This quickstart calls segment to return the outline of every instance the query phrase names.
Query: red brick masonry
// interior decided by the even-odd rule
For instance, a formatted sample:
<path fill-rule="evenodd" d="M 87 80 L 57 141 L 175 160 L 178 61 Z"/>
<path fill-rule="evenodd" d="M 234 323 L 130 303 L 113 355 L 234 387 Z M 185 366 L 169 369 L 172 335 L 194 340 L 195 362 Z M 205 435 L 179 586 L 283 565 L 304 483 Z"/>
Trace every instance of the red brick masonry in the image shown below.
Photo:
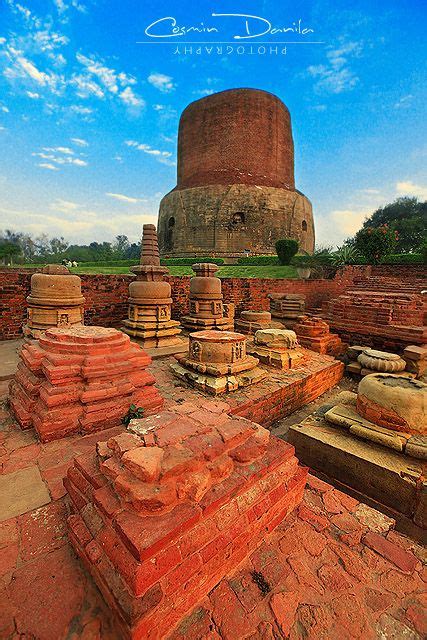
<path fill-rule="evenodd" d="M 243 310 L 269 310 L 268 293 L 298 293 L 306 296 L 306 309 L 317 309 L 354 286 L 355 281 L 360 288 L 388 291 L 396 287 L 401 291 L 414 293 L 414 284 L 419 283 L 415 290 L 419 302 L 422 296 L 417 291 L 427 287 L 427 268 L 423 265 L 381 265 L 376 267 L 366 266 L 349 266 L 339 270 L 333 279 L 286 279 L 222 278 L 222 288 L 225 302 L 236 304 L 236 317 Z M 85 324 L 119 328 L 128 311 L 128 288 L 132 277 L 125 275 L 99 275 L 82 275 L 82 292 L 85 298 Z M 0 340 L 11 339 L 22 336 L 22 325 L 26 318 L 26 297 L 30 292 L 30 278 L 35 269 L 0 269 Z M 172 312 L 173 318 L 178 319 L 188 313 L 189 295 L 189 277 L 172 276 L 166 279 L 171 283 L 173 301 Z M 396 307 L 400 325 L 421 326 L 425 312 L 418 301 L 416 308 L 409 313 L 409 308 Z M 354 332 L 357 328 L 363 336 L 365 322 L 359 322 L 356 328 L 346 318 L 336 328 L 332 318 L 331 327 L 339 332 L 342 338 L 347 342 L 349 329 Z M 367 337 L 372 343 L 371 326 L 376 320 L 372 311 Z M 381 322 L 378 338 L 384 334 L 384 322 Z"/>
<path fill-rule="evenodd" d="M 40 339 L 23 345 L 17 372 L 10 386 L 10 405 L 22 428 L 35 427 L 41 441 L 53 440 L 75 432 L 90 432 L 118 425 L 132 403 L 146 411 L 159 409 L 164 402 L 154 386 L 155 378 L 144 369 L 151 363 L 151 358 L 124 334 L 114 329 L 83 327 L 48 329 Z"/>
<path fill-rule="evenodd" d="M 290 640 L 359 640 L 393 638 L 419 640 L 427 636 L 426 617 L 427 556 L 425 549 L 393 530 L 393 521 L 309 475 L 302 504 L 280 524 L 239 567 L 220 582 L 168 636 L 170 640 L 235 640 L 242 636 L 254 640 L 275 640 L 289 635 Z M 24 469 L 38 469 L 51 497 L 47 505 L 0 522 L 0 637 L 5 640 L 117 640 L 117 632 L 111 625 L 112 613 L 71 548 L 67 531 L 68 497 L 64 497 L 63 478 L 74 457 L 92 451 L 101 434 L 75 435 L 53 442 L 39 443 L 33 430 L 22 431 L 6 409 L 0 408 L 0 471 L 4 477 Z M 0 381 L 0 403 L 6 399 L 7 385 Z M 122 426 L 101 435 L 106 439 L 125 430 Z"/>
<path fill-rule="evenodd" d="M 121 635 L 132 640 L 157 640 L 166 636 L 174 626 L 228 574 L 236 568 L 301 501 L 308 469 L 299 467 L 292 446 L 274 437 L 265 429 L 245 419 L 230 416 L 222 412 L 223 403 L 211 402 L 198 410 L 190 403 L 142 420 L 132 421 L 129 431 L 97 445 L 98 453 L 76 457 L 65 482 L 76 512 L 68 520 L 72 542 L 116 616 Z"/>

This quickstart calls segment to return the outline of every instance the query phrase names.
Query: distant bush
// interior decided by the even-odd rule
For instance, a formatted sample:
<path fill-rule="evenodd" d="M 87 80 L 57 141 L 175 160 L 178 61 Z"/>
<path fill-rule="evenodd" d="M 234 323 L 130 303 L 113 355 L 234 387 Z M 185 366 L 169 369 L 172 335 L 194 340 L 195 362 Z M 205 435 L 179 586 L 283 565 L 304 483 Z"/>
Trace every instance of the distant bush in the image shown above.
<path fill-rule="evenodd" d="M 427 250 L 425 257 L 422 253 L 412 254 L 392 254 L 383 259 L 382 264 L 421 264 L 426 263 L 427 259 Z"/>
<path fill-rule="evenodd" d="M 80 268 L 81 267 L 103 267 L 118 266 L 116 267 L 123 266 L 132 266 L 138 264 L 138 260 L 134 258 L 135 259 L 127 259 L 111 261 L 106 260 L 83 262 L 85 261 L 77 261 Z"/>
<path fill-rule="evenodd" d="M 298 251 L 299 246 L 298 241 L 290 238 L 284 238 L 286 239 L 281 239 L 276 242 L 275 246 L 280 265 L 289 265 L 293 257 Z"/>
<path fill-rule="evenodd" d="M 241 265 L 267 266 L 272 266 L 272 265 L 276 266 L 280 264 L 278 257 L 270 255 L 266 255 L 264 256 L 248 256 L 242 257 L 238 259 L 238 264 Z"/>
<path fill-rule="evenodd" d="M 210 263 L 218 265 L 223 265 L 225 261 L 221 258 L 196 257 L 190 258 L 176 258 L 167 258 L 161 259 L 161 264 L 165 266 L 179 266 L 192 265 L 198 263 Z"/>

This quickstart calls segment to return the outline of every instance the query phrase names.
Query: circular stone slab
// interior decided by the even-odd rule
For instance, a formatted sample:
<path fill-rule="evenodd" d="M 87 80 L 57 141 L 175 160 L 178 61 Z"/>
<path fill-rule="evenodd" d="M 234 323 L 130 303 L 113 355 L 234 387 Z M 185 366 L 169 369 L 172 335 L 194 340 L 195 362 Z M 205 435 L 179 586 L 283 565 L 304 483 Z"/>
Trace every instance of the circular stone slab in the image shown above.
<path fill-rule="evenodd" d="M 246 357 L 246 337 L 244 334 L 228 331 L 206 330 L 189 334 L 189 358 L 195 362 L 212 363 L 221 363 L 228 364 L 233 363 Z"/>
<path fill-rule="evenodd" d="M 366 375 L 358 385 L 357 411 L 360 415 L 368 420 L 386 428 L 418 434 L 427 434 L 427 423 L 426 419 L 427 409 L 427 384 L 415 379 L 384 373 Z"/>
<path fill-rule="evenodd" d="M 374 350 L 372 349 L 365 349 L 357 358 L 359 363 L 365 368 L 381 372 L 390 372 L 390 373 L 403 371 L 406 366 L 406 362 L 397 354 Z"/>

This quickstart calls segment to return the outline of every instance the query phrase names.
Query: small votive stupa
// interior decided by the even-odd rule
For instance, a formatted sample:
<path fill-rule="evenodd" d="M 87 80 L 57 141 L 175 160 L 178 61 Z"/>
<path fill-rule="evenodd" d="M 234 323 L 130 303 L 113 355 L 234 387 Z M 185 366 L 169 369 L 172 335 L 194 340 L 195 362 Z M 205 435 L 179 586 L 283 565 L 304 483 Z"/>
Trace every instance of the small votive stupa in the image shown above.
<path fill-rule="evenodd" d="M 80 325 L 84 324 L 84 305 L 85 299 L 82 295 L 80 276 L 72 275 L 66 267 L 61 265 L 52 264 L 44 266 L 40 273 L 33 274 L 31 278 L 31 291 L 27 299 L 27 321 L 23 328 L 23 332 L 26 337 L 39 338 L 48 328 Z"/>
<path fill-rule="evenodd" d="M 175 375 L 196 388 L 214 395 L 236 390 L 240 387 L 256 383 L 265 378 L 267 373 L 258 367 L 259 359 L 246 354 L 246 340 L 243 334 L 227 331 L 206 330 L 189 334 L 189 354 L 175 356 L 178 362 L 171 365 L 172 370 Z"/>
<path fill-rule="evenodd" d="M 182 324 L 187 330 L 194 331 L 209 329 L 214 329 L 224 331 L 234 330 L 234 305 L 230 304 L 223 304 L 223 297 L 221 285 L 221 280 L 214 275 L 218 269 L 217 265 L 209 263 L 198 263 L 191 266 L 196 275 L 191 278 L 190 283 L 190 293 L 189 314 L 182 318 Z"/>
<path fill-rule="evenodd" d="M 124 320 L 122 330 L 130 336 L 138 339 L 144 348 L 152 348 L 172 346 L 180 343 L 179 335 L 181 331 L 178 322 L 171 319 L 171 309 L 172 301 L 170 284 L 162 279 L 169 269 L 160 265 L 159 249 L 155 225 L 147 224 L 143 227 L 143 234 L 140 265 L 132 267 L 131 271 L 137 275 L 137 280 L 129 284 L 129 299 L 128 318 Z"/>
<path fill-rule="evenodd" d="M 357 395 L 353 393 L 348 404 L 338 404 L 325 413 L 325 419 L 332 424 L 347 428 L 352 435 L 387 447 L 415 458 L 427 459 L 427 424 L 425 418 L 427 411 L 427 385 L 421 381 L 395 374 L 385 373 L 376 373 L 365 376 L 359 384 Z"/>
<path fill-rule="evenodd" d="M 290 330 L 278 329 L 265 329 L 256 331 L 253 342 L 248 343 L 248 352 L 258 358 L 260 362 L 280 369 L 290 369 L 301 363 L 306 359 L 304 352 L 300 349 L 295 332 Z"/>

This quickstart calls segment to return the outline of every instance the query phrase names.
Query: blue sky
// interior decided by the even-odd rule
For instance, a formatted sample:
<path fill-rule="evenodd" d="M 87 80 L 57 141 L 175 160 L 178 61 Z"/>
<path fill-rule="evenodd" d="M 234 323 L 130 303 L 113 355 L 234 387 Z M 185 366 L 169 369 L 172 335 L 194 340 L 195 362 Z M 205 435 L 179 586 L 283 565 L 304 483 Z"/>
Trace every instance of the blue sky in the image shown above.
<path fill-rule="evenodd" d="M 267 1 L 213 0 L 207 2 L 135 0 L 0 0 L 0 229 L 11 228 L 35 234 L 62 235 L 71 242 L 109 241 L 122 232 L 134 242 L 140 237 L 143 223 L 156 221 L 159 199 L 176 185 L 176 139 L 179 114 L 189 102 L 213 92 L 236 87 L 254 87 L 273 92 L 282 99 L 291 111 L 295 144 L 296 186 L 312 200 L 318 244 L 338 244 L 358 229 L 367 213 L 403 194 L 427 198 L 426 52 L 422 34 L 427 14 L 422 1 L 368 0 Z M 171 35 L 172 20 L 162 20 L 146 32 L 147 26 L 165 17 L 175 18 L 177 29 L 211 27 L 211 32 Z M 193 52 L 184 54 L 182 41 L 233 42 L 229 45 L 205 45 L 193 45 Z M 301 20 L 301 29 L 313 30 L 302 34 L 284 30 Z M 246 31 L 244 18 L 235 14 L 251 15 Z M 279 46 L 276 55 L 274 42 L 292 42 Z"/>

